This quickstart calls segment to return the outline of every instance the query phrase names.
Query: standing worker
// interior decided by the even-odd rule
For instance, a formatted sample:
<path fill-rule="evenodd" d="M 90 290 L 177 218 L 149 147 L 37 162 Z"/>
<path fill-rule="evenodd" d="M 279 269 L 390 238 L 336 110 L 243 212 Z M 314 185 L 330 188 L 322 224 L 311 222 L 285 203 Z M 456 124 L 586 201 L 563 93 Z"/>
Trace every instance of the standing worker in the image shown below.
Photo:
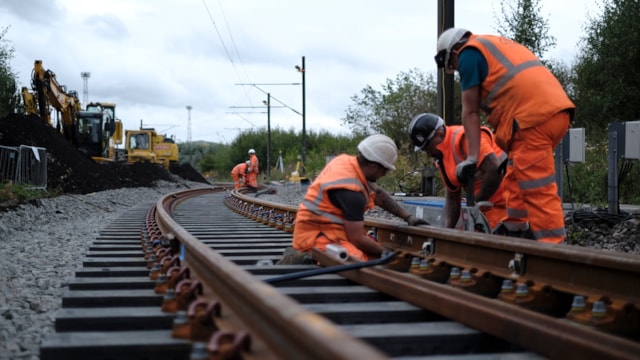
<path fill-rule="evenodd" d="M 444 68 L 448 74 L 459 73 L 462 92 L 462 120 L 468 145 L 468 158 L 458 165 L 456 171 L 458 178 L 465 179 L 476 170 L 479 158 L 480 140 L 480 110 L 485 111 L 489 123 L 495 131 L 495 139 L 499 146 L 509 154 L 503 181 L 507 213 L 496 233 L 512 236 L 519 236 L 530 230 L 534 239 L 549 243 L 562 243 L 566 237 L 566 233 L 561 199 L 558 195 L 555 177 L 554 149 L 568 130 L 576 108 L 557 79 L 531 51 L 524 46 L 506 38 L 490 35 L 475 35 L 466 29 L 450 28 L 442 33 L 438 39 L 435 60 L 439 68 Z"/>
<path fill-rule="evenodd" d="M 254 149 L 250 149 L 248 152 L 249 156 L 249 164 L 247 170 L 247 181 L 246 185 L 250 190 L 252 192 L 257 192 L 258 183 L 257 183 L 259 163 Z"/>
<path fill-rule="evenodd" d="M 298 251 L 309 252 L 314 247 L 325 251 L 327 244 L 336 244 L 344 247 L 351 257 L 364 261 L 380 256 L 385 248 L 365 233 L 364 215 L 367 210 L 373 210 L 376 205 L 405 220 L 410 225 L 424 225 L 429 223 L 410 214 L 404 209 L 388 194 L 374 183 L 390 170 L 395 170 L 394 164 L 397 159 L 397 147 L 393 140 L 385 135 L 378 134 L 367 137 L 358 144 L 358 156 L 342 154 L 331 160 L 309 187 L 297 213 L 293 235 L 293 248 Z"/>
<path fill-rule="evenodd" d="M 231 172 L 231 175 L 233 179 L 235 189 L 238 189 L 246 185 L 247 181 L 247 170 L 250 162 L 248 159 L 246 162 L 240 163 L 234 166 Z"/>
<path fill-rule="evenodd" d="M 456 176 L 456 166 L 467 158 L 468 153 L 463 125 L 446 126 L 443 119 L 434 114 L 423 113 L 415 116 L 411 121 L 408 130 L 413 144 L 417 152 L 421 150 L 428 154 L 437 164 L 445 189 L 445 203 L 444 207 L 445 219 L 444 227 L 454 228 L 460 216 L 461 206 L 461 196 L 463 184 Z M 490 232 L 497 227 L 500 222 L 506 215 L 505 203 L 503 198 L 502 177 L 498 170 L 501 163 L 507 159 L 507 155 L 497 145 L 494 141 L 493 133 L 486 127 L 481 127 L 478 168 L 475 174 L 474 197 L 475 201 L 489 201 L 493 206 L 480 208 L 491 229 L 484 229 Z"/>

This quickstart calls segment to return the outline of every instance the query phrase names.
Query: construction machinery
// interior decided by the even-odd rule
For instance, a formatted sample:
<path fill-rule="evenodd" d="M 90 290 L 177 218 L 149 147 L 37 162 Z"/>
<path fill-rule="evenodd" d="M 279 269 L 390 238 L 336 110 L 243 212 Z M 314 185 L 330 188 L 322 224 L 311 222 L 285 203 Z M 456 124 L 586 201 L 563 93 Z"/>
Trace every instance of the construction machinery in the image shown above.
<path fill-rule="evenodd" d="M 53 127 L 50 113 L 52 107 L 57 113 L 57 122 L 55 127 L 74 147 L 98 161 L 117 161 L 116 145 L 122 143 L 122 123 L 115 118 L 115 104 L 109 103 L 91 103 L 83 111 L 76 91 L 67 91 L 66 87 L 58 82 L 54 72 L 50 70 L 45 70 L 41 60 L 35 60 L 31 82 L 32 92 L 25 87 L 22 88 L 22 95 L 27 115 L 38 115 L 44 122 Z"/>
<path fill-rule="evenodd" d="M 302 159 L 301 155 L 297 155 L 297 161 L 295 170 L 290 174 L 289 181 L 292 182 L 298 182 L 302 184 L 307 184 L 310 182 L 308 177 L 304 176 L 305 171 L 306 173 L 306 168 L 303 162 L 302 163 Z"/>
<path fill-rule="evenodd" d="M 72 145 L 98 162 L 125 162 L 129 163 L 146 162 L 162 165 L 166 170 L 175 170 L 178 166 L 179 154 L 177 145 L 173 139 L 157 133 L 153 128 L 143 128 L 141 123 L 140 130 L 125 130 L 125 149 L 117 148 L 123 141 L 123 130 L 122 121 L 116 117 L 116 104 L 107 102 L 90 102 L 83 111 L 76 91 L 67 91 L 65 86 L 59 84 L 53 71 L 44 69 L 42 60 L 36 60 L 32 74 L 31 91 L 23 86 L 22 94 L 27 114 L 38 116 L 49 125 L 53 127 L 50 114 L 52 108 L 56 110 L 58 119 L 56 128 Z"/>
<path fill-rule="evenodd" d="M 124 162 L 126 158 L 125 149 L 120 149 L 116 146 L 122 144 L 123 136 L 123 130 L 122 121 L 116 117 L 115 111 L 116 103 L 100 102 L 94 102 L 87 104 L 85 111 L 81 111 L 77 113 L 77 125 L 78 133 L 83 135 L 78 137 L 81 139 L 78 149 L 90 155 L 95 160 L 101 162 Z M 87 133 L 94 137 L 91 139 L 87 139 Z"/>
<path fill-rule="evenodd" d="M 144 162 L 148 162 L 162 165 L 166 170 L 171 170 L 177 167 L 179 158 L 177 145 L 173 139 L 164 135 L 157 133 L 154 128 L 144 128 L 141 126 L 139 130 L 125 130 L 125 148 L 127 155 L 127 163 Z"/>
<path fill-rule="evenodd" d="M 76 91 L 67 91 L 66 86 L 59 84 L 53 71 L 44 69 L 42 60 L 35 60 L 34 67 L 32 73 L 31 86 L 34 93 L 32 93 L 25 87 L 22 88 L 22 94 L 27 114 L 38 116 L 49 125 L 53 127 L 50 114 L 50 106 L 56 109 L 58 113 L 58 120 L 56 127 L 69 141 L 73 141 L 73 127 L 77 112 L 81 110 L 81 105 Z"/>

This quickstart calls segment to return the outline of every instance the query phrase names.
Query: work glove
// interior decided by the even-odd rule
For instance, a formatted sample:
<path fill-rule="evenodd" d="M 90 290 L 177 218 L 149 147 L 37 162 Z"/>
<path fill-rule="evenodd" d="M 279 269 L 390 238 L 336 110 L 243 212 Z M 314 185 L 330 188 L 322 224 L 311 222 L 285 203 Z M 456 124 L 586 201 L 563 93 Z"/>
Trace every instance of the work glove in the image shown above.
<path fill-rule="evenodd" d="M 430 225 L 430 223 L 420 218 L 418 218 L 413 215 L 409 215 L 405 220 L 406 221 L 408 225 L 412 226 L 425 225 Z"/>
<path fill-rule="evenodd" d="M 463 184 L 467 184 L 468 179 L 473 179 L 474 176 L 477 169 L 477 159 L 470 159 L 468 158 L 456 166 L 456 176 L 459 182 Z"/>

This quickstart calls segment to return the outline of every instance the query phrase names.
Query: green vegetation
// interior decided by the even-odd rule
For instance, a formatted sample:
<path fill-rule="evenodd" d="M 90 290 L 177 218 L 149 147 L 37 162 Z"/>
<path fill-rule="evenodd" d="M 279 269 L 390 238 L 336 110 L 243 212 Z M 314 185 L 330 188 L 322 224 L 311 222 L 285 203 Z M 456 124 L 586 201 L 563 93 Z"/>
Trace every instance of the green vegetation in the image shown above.
<path fill-rule="evenodd" d="M 55 195 L 39 189 L 34 189 L 29 185 L 10 182 L 0 182 L 0 208 L 12 207 L 35 199 L 39 199 Z"/>
<path fill-rule="evenodd" d="M 636 44 L 640 44 L 640 2 L 636 0 L 608 0 L 603 2 L 602 17 L 590 19 L 584 27 L 585 33 L 582 49 L 574 66 L 574 78 L 576 109 L 576 126 L 586 128 L 587 135 L 594 139 L 602 139 L 605 135 L 609 122 L 622 122 L 640 119 L 640 108 L 637 104 L 640 94 L 640 47 Z"/>
<path fill-rule="evenodd" d="M 0 30 L 0 118 L 4 117 L 21 109 L 21 97 L 18 91 L 16 79 L 16 75 L 10 66 L 9 62 L 13 57 L 14 49 L 11 43 L 5 38 L 9 28 L 8 27 Z"/>

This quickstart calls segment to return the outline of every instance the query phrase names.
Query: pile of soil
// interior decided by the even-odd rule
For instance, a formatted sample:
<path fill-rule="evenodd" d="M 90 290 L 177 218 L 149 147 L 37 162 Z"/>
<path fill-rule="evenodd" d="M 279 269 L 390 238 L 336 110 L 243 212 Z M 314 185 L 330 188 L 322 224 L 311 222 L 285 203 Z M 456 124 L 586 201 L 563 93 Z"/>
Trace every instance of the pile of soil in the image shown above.
<path fill-rule="evenodd" d="M 155 181 L 160 180 L 173 181 L 170 173 L 160 166 L 149 163 L 137 163 L 129 165 L 125 163 L 98 163 L 89 156 L 77 150 L 54 128 L 43 122 L 39 117 L 16 114 L 0 119 L 0 145 L 16 147 L 22 145 L 41 147 L 46 149 L 47 155 L 47 190 L 64 193 L 83 194 L 126 187 L 148 187 L 153 186 Z M 206 179 L 188 164 L 179 165 L 175 172 L 184 179 L 207 183 Z"/>

